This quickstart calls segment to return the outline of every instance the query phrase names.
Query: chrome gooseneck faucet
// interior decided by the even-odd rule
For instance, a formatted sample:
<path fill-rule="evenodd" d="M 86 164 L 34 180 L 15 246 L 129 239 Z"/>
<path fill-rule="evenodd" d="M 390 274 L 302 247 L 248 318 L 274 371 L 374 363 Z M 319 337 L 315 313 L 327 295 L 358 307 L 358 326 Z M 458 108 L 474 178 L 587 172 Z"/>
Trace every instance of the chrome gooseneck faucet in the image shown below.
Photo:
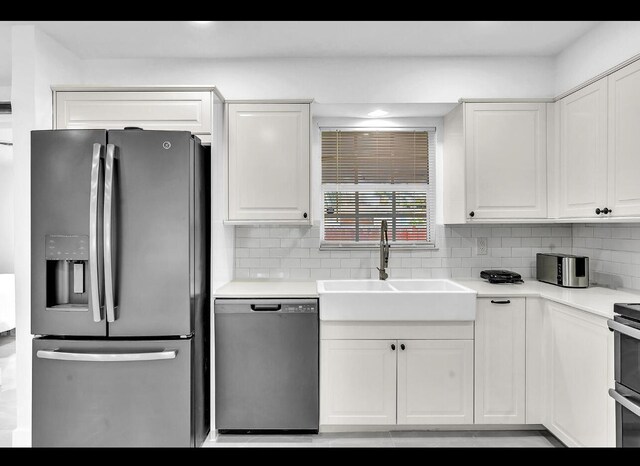
<path fill-rule="evenodd" d="M 380 240 L 380 267 L 376 267 L 379 272 L 379 280 L 386 280 L 388 277 L 388 273 L 384 270 L 388 267 L 389 253 L 390 247 L 388 239 L 387 226 L 387 221 L 383 219 L 381 223 Z"/>

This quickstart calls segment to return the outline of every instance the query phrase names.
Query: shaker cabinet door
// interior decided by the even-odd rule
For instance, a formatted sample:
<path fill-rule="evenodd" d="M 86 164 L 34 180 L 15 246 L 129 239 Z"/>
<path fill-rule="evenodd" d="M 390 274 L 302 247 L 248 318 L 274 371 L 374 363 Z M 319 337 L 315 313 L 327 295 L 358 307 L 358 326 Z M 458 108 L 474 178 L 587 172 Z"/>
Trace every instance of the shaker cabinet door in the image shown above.
<path fill-rule="evenodd" d="M 263 222 L 308 224 L 310 220 L 309 199 L 309 168 L 310 164 L 309 133 L 309 104 L 293 104 L 275 103 L 269 104 L 233 103 L 228 105 L 228 221 L 242 223 Z"/>
<path fill-rule="evenodd" d="M 473 340 L 399 340 L 398 367 L 398 424 L 473 424 Z"/>
<path fill-rule="evenodd" d="M 640 62 L 635 62 L 614 73 L 607 78 L 609 91 L 608 110 L 608 198 L 607 207 L 612 210 L 611 216 L 640 216 L 640 184 L 637 179 L 640 172 L 640 152 L 638 144 L 638 128 L 640 128 Z"/>
<path fill-rule="evenodd" d="M 467 103 L 465 113 L 465 121 L 467 212 L 474 212 L 472 219 L 503 218 L 545 218 L 547 214 L 546 145 L 546 103 Z"/>
<path fill-rule="evenodd" d="M 603 209 L 607 206 L 607 81 L 602 79 L 562 99 L 560 103 L 560 199 L 559 213 L 561 217 L 597 217 L 596 208 Z"/>
<path fill-rule="evenodd" d="M 396 424 L 396 364 L 397 340 L 321 340 L 320 398 L 321 424 L 346 424 L 350 425 L 365 424 Z"/>

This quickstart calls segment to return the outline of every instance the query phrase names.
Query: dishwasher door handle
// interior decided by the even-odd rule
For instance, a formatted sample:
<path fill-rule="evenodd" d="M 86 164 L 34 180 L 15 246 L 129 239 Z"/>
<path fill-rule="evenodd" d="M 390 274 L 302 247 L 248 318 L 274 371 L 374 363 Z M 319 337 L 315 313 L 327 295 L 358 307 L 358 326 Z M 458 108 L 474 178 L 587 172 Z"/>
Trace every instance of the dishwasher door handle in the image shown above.
<path fill-rule="evenodd" d="M 252 304 L 251 306 L 251 310 L 254 311 L 277 311 L 281 310 L 281 304 L 266 305 L 260 305 Z"/>

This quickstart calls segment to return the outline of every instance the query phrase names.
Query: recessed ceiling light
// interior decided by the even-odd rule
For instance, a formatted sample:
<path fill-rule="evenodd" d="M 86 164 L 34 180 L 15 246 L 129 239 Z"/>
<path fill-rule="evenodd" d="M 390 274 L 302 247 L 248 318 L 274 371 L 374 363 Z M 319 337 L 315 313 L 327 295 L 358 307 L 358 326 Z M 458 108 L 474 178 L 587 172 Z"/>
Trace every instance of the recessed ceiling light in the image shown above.
<path fill-rule="evenodd" d="M 384 116 L 388 114 L 389 112 L 379 109 L 373 111 L 368 113 L 368 116 L 373 117 L 375 118 Z"/>
<path fill-rule="evenodd" d="M 202 25 L 204 25 L 212 23 L 214 21 L 192 21 L 192 23 Z"/>

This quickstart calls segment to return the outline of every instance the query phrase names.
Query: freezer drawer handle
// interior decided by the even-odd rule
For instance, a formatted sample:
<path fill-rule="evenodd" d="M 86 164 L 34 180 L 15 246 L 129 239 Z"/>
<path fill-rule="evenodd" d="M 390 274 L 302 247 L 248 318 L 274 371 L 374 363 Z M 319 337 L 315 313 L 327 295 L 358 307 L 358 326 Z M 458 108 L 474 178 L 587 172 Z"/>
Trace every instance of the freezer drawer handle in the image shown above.
<path fill-rule="evenodd" d="M 616 331 L 620 333 L 630 337 L 637 340 L 640 340 L 640 330 L 631 327 L 620 323 L 610 319 L 606 322 L 608 326 L 611 331 Z"/>
<path fill-rule="evenodd" d="M 113 252 L 112 231 L 113 211 L 112 207 L 114 184 L 115 161 L 117 157 L 115 153 L 115 146 L 112 144 L 107 144 L 107 149 L 105 175 L 104 214 L 103 229 L 104 227 L 104 256 L 105 278 L 105 295 L 107 322 L 113 322 L 115 321 L 114 284 L 114 271 L 112 262 Z"/>
<path fill-rule="evenodd" d="M 102 145 L 94 142 L 93 149 L 91 175 L 91 182 L 89 214 L 89 265 L 90 281 L 91 305 L 94 321 L 99 323 L 102 319 L 101 280 L 99 259 L 98 252 L 98 204 L 101 162 Z"/>
<path fill-rule="evenodd" d="M 68 361 L 106 362 L 130 362 L 175 359 L 177 354 L 177 350 L 165 350 L 157 352 L 137 353 L 80 353 L 66 352 L 55 350 L 38 350 L 35 355 L 41 359 L 46 359 Z"/>
<path fill-rule="evenodd" d="M 616 402 L 630 411 L 637 416 L 640 416 L 640 406 L 634 403 L 613 389 L 609 389 L 608 393 Z"/>

